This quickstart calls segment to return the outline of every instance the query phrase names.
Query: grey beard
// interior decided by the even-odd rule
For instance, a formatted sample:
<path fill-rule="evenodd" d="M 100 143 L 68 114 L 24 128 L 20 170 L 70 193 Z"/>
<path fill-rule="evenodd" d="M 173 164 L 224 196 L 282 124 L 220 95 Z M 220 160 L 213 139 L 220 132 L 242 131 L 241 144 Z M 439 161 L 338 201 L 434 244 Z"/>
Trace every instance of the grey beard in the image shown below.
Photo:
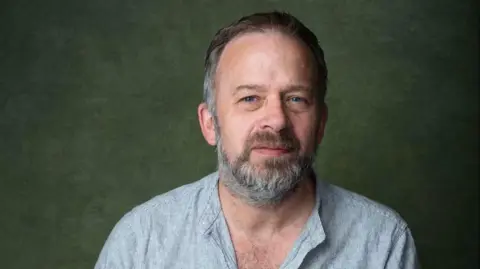
<path fill-rule="evenodd" d="M 227 189 L 234 195 L 249 204 L 257 207 L 277 204 L 286 198 L 308 174 L 311 171 L 315 153 L 310 156 L 300 156 L 296 154 L 285 157 L 282 156 L 269 159 L 259 165 L 255 165 L 249 162 L 250 150 L 246 149 L 239 157 L 234 160 L 230 160 L 224 150 L 219 135 L 217 131 L 217 144 L 218 168 L 222 182 Z"/>

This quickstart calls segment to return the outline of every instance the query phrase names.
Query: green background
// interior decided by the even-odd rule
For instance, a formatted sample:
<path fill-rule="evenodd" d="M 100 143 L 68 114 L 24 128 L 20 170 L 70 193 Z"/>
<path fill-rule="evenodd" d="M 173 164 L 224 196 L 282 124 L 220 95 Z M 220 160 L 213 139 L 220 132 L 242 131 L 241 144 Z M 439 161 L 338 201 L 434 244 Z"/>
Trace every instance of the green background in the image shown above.
<path fill-rule="evenodd" d="M 196 107 L 201 100 L 204 53 L 216 29 L 243 15 L 257 11 L 280 9 L 292 12 L 316 33 L 325 51 L 330 73 L 330 81 L 327 101 L 331 111 L 325 137 L 315 167 L 324 179 L 370 197 L 396 209 L 409 223 L 414 235 L 423 268 L 478 268 L 478 57 L 478 6 L 475 1 L 436 0 L 354 1 L 325 0 L 321 1 L 234 1 L 62 0 L 17 0 L 0 4 L 0 260 L 3 268 L 92 268 L 108 234 L 120 217 L 134 206 L 158 194 L 200 178 L 215 169 L 215 152 L 202 139 L 196 117 Z"/>

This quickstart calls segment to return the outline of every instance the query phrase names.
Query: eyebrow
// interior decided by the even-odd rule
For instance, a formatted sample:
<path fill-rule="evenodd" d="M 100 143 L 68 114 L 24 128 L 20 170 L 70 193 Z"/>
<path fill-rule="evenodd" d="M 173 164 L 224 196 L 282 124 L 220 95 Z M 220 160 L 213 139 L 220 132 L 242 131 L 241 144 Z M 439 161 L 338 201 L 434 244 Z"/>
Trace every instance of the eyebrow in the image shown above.
<path fill-rule="evenodd" d="M 249 90 L 264 91 L 265 89 L 265 87 L 261 85 L 257 84 L 243 84 L 245 85 L 240 85 L 235 88 L 235 92 L 237 92 L 243 90 Z"/>
<path fill-rule="evenodd" d="M 266 86 L 259 84 L 244 84 L 236 87 L 234 93 L 235 93 L 242 90 L 249 90 L 262 91 L 266 91 Z M 305 85 L 299 84 L 291 84 L 289 85 L 288 85 L 282 89 L 283 92 L 302 91 L 311 91 L 311 87 Z"/>

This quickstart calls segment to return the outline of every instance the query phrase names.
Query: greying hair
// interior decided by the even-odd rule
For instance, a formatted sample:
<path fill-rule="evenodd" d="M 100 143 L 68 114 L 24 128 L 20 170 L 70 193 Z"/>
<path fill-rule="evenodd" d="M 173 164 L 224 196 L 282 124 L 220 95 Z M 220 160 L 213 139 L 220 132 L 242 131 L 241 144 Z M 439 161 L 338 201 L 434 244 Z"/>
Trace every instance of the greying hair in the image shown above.
<path fill-rule="evenodd" d="M 210 113 L 214 118 L 215 122 L 217 118 L 214 91 L 216 69 L 221 55 L 228 42 L 240 35 L 248 33 L 257 32 L 277 31 L 298 39 L 308 46 L 314 57 L 318 73 L 317 80 L 318 85 L 316 97 L 319 103 L 323 104 L 326 92 L 327 77 L 328 73 L 324 57 L 323 51 L 319 44 L 317 37 L 301 22 L 291 14 L 283 12 L 274 11 L 266 13 L 257 13 L 243 17 L 228 26 L 217 31 L 207 50 L 204 65 L 204 83 L 203 100 L 206 104 Z"/>

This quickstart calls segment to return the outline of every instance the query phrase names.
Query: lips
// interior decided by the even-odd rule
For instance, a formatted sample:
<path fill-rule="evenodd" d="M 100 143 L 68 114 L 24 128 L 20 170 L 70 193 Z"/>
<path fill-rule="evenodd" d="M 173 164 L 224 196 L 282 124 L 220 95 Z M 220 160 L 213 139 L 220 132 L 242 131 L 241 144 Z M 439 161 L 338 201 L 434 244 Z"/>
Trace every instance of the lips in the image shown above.
<path fill-rule="evenodd" d="M 291 150 L 287 148 L 273 147 L 255 147 L 251 150 L 264 155 L 270 155 L 277 156 L 285 154 L 290 152 Z"/>
<path fill-rule="evenodd" d="M 284 147 L 270 147 L 256 146 L 258 147 L 253 147 L 253 149 L 271 150 L 285 151 L 289 151 L 289 149 Z"/>

